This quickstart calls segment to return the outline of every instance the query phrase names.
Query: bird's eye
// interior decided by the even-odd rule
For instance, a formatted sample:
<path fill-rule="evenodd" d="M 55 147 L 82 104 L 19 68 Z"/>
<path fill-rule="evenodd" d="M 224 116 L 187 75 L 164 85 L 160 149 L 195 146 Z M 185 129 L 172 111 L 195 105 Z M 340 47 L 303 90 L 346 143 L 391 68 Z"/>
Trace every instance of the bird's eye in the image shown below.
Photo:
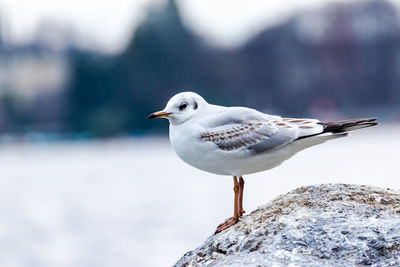
<path fill-rule="evenodd" d="M 188 104 L 184 102 L 185 103 L 183 103 L 179 106 L 179 110 L 181 111 L 185 109 L 188 105 Z"/>

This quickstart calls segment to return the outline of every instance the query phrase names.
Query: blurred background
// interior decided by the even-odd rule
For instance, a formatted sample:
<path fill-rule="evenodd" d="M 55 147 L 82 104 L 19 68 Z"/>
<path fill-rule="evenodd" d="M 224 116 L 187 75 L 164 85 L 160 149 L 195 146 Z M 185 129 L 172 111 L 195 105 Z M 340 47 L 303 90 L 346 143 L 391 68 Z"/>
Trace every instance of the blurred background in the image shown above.
<path fill-rule="evenodd" d="M 147 115 L 163 108 L 171 96 L 182 91 L 196 91 L 210 103 L 251 107 L 269 113 L 292 117 L 312 116 L 324 121 L 357 117 L 379 117 L 381 125 L 303 152 L 277 169 L 246 178 L 245 207 L 248 212 L 278 195 L 305 184 L 340 182 L 364 184 L 394 188 L 400 188 L 396 154 L 400 147 L 400 1 L 366 0 L 350 1 L 324 0 L 245 1 L 126 0 L 100 1 L 0 0 L 0 266 L 170 266 L 187 251 L 196 248 L 232 211 L 232 179 L 202 172 L 184 164 L 175 155 L 168 141 L 168 124 L 166 120 L 146 121 Z"/>

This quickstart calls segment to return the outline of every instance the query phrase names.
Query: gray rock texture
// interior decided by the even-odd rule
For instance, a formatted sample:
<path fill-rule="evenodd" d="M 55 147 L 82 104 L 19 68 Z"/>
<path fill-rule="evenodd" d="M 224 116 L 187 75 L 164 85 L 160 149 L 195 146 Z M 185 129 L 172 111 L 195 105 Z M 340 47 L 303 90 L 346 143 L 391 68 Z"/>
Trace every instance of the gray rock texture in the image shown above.
<path fill-rule="evenodd" d="M 187 253 L 174 266 L 358 266 L 362 265 L 383 266 L 400 266 L 400 192 L 393 190 L 360 185 L 334 184 L 326 184 L 299 188 L 279 197 L 242 218 L 236 225 L 218 234 L 210 236 L 200 247 Z"/>

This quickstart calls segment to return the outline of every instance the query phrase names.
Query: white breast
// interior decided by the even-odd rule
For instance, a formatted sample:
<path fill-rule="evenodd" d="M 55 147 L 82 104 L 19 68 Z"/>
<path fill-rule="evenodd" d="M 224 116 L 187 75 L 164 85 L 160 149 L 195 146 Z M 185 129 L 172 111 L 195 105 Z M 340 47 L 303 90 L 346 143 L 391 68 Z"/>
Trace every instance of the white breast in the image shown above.
<path fill-rule="evenodd" d="M 189 129 L 183 125 L 170 125 L 170 142 L 176 153 L 183 161 L 192 166 L 205 171 L 218 174 L 225 175 L 232 175 L 219 167 L 222 165 L 227 165 L 223 163 L 228 159 L 223 157 L 217 150 L 215 144 L 209 142 L 205 142 L 200 139 L 193 129 Z M 221 165 L 219 163 L 222 161 Z"/>
<path fill-rule="evenodd" d="M 252 156 L 244 149 L 240 151 L 225 151 L 218 148 L 214 143 L 201 140 L 194 129 L 188 129 L 182 125 L 170 125 L 170 141 L 176 153 L 183 161 L 192 166 L 201 170 L 221 175 L 241 175 L 258 172 L 272 168 L 280 164 L 287 156 L 268 154 Z M 284 149 L 281 153 L 285 151 Z"/>

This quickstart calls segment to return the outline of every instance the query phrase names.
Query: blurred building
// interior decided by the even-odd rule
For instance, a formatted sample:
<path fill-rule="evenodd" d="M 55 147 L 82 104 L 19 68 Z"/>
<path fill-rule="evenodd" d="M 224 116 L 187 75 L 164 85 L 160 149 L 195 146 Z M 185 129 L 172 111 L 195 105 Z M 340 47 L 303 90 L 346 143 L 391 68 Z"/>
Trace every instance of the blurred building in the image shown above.
<path fill-rule="evenodd" d="M 0 112 L 0 130 L 10 132 L 14 131 L 18 132 L 25 131 L 52 131 L 59 127 L 60 122 L 63 118 L 64 101 L 63 96 L 68 76 L 68 63 L 63 55 L 44 51 L 39 47 L 32 46 L 16 47 L 9 47 L 4 45 L 0 47 L 0 97 L 1 101 Z"/>

